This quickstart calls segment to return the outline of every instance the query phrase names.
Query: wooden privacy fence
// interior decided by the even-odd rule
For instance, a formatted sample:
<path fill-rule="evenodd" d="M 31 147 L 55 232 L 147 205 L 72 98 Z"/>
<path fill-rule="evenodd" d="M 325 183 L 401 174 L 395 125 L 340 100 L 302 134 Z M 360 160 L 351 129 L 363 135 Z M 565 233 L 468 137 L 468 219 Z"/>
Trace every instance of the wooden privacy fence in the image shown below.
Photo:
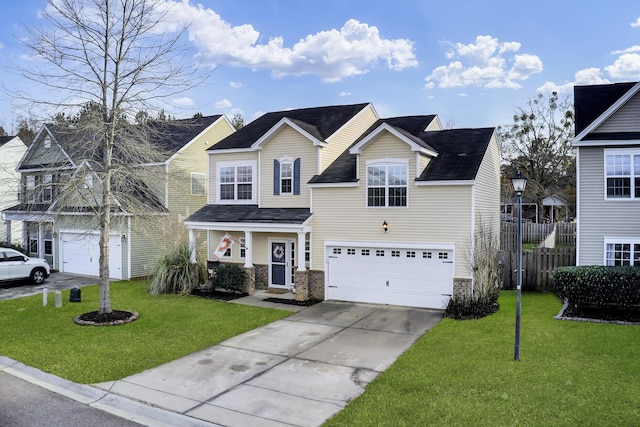
<path fill-rule="evenodd" d="M 555 245 L 575 245 L 576 241 L 576 223 L 540 223 L 522 222 L 522 235 L 523 243 L 538 243 L 543 241 L 555 230 L 556 234 Z M 517 222 L 509 222 L 503 221 L 501 224 L 501 249 L 507 251 L 511 250 L 515 251 L 517 247 Z"/>
<path fill-rule="evenodd" d="M 523 270 L 522 275 L 522 290 L 529 291 L 553 291 L 552 274 L 559 267 L 575 265 L 576 255 L 576 251 L 575 247 L 561 247 L 557 248 L 537 248 L 536 250 L 523 252 L 522 265 Z M 517 251 L 499 251 L 499 260 L 503 282 L 502 289 L 516 289 L 517 283 L 516 267 L 517 265 Z"/>

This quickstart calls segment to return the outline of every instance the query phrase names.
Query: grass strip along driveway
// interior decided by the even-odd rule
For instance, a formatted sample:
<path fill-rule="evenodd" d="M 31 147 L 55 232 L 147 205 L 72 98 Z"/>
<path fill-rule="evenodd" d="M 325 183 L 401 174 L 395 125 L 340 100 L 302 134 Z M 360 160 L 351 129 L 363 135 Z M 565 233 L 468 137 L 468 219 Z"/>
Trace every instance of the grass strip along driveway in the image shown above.
<path fill-rule="evenodd" d="M 290 311 L 252 307 L 189 296 L 170 295 L 152 296 L 146 292 L 147 281 L 111 282 L 112 309 L 139 312 L 140 319 L 125 325 L 115 326 L 78 326 L 73 321 L 74 316 L 99 309 L 99 286 L 82 287 L 80 303 L 69 303 L 69 291 L 63 291 L 63 307 L 55 308 L 53 295 L 49 295 L 48 305 L 43 308 L 41 295 L 10 300 L 0 301 L 0 354 L 72 381 L 87 384 L 119 379 L 178 358 L 289 315 Z"/>
<path fill-rule="evenodd" d="M 521 362 L 513 361 L 515 318 L 515 292 L 505 291 L 500 294 L 500 311 L 484 319 L 465 321 L 444 320 L 418 340 L 414 346 L 368 386 L 366 392 L 328 422 L 327 426 L 371 426 L 375 425 L 416 426 L 624 426 L 638 425 L 640 421 L 640 326 L 604 324 L 554 320 L 562 305 L 553 294 L 523 294 L 522 307 Z"/>
<path fill-rule="evenodd" d="M 466 321 L 443 320 L 369 385 L 364 393 L 328 422 L 327 426 L 414 426 L 418 425 L 499 426 L 617 426 L 637 425 L 640 418 L 640 326 L 603 324 L 553 320 L 561 304 L 553 294 L 524 294 L 522 309 L 521 362 L 513 361 L 515 310 L 515 293 L 506 291 L 501 294 L 499 312 L 483 319 Z M 80 383 L 92 383 L 118 379 L 177 358 L 290 314 L 284 311 L 231 304 L 193 297 L 170 295 L 155 297 L 147 295 L 145 282 L 120 282 L 112 284 L 113 309 L 138 311 L 141 319 L 126 325 L 113 327 L 80 327 L 72 322 L 74 316 L 98 308 L 98 286 L 82 288 L 82 303 L 69 303 L 66 291 L 62 309 L 54 308 L 52 295 L 48 307 L 42 307 L 42 296 L 0 301 L 0 354 Z"/>

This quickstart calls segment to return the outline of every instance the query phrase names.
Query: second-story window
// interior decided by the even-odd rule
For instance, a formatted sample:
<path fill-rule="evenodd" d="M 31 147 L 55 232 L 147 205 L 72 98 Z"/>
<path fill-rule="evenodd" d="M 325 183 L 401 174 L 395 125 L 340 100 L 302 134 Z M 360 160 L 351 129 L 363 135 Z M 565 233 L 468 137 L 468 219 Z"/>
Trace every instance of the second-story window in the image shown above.
<path fill-rule="evenodd" d="M 27 175 L 26 178 L 26 187 L 25 185 L 26 198 L 27 202 L 31 202 L 32 203 L 36 201 L 36 194 L 35 190 L 36 184 L 36 176 L 34 175 Z"/>
<path fill-rule="evenodd" d="M 52 201 L 53 191 L 53 178 L 51 174 L 44 174 L 42 180 L 42 201 L 45 202 L 50 202 Z"/>
<path fill-rule="evenodd" d="M 407 207 L 408 172 L 408 165 L 404 164 L 391 164 L 378 163 L 367 165 L 367 207 Z"/>
<path fill-rule="evenodd" d="M 206 180 L 206 175 L 203 173 L 199 173 L 191 172 L 191 195 L 195 195 L 204 196 L 206 188 L 205 186 Z"/>
<path fill-rule="evenodd" d="M 218 164 L 218 173 L 217 202 L 222 203 L 236 202 L 239 203 L 253 203 L 255 198 L 255 163 L 243 164 L 234 164 L 222 162 Z"/>
<path fill-rule="evenodd" d="M 636 150 L 615 149 L 605 150 L 605 186 L 606 188 L 605 199 L 636 199 L 640 198 L 640 151 Z"/>
<path fill-rule="evenodd" d="M 274 160 L 274 188 L 274 195 L 288 194 L 299 195 L 300 193 L 300 166 L 301 162 L 300 157 L 294 160 L 288 157 L 286 157 L 279 160 Z"/>

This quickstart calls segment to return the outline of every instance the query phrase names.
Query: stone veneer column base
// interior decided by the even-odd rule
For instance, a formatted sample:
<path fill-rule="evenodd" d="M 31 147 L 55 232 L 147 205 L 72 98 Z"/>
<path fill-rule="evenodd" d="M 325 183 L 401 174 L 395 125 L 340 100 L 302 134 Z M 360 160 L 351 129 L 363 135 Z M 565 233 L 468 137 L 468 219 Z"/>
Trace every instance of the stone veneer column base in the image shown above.
<path fill-rule="evenodd" d="M 251 295 L 255 294 L 256 284 L 256 280 L 255 267 L 244 267 L 245 273 L 244 290 L 247 294 Z"/>
<path fill-rule="evenodd" d="M 453 296 L 459 297 L 464 296 L 471 296 L 472 292 L 472 279 L 454 278 L 453 283 Z"/>
<path fill-rule="evenodd" d="M 324 271 L 314 270 L 309 270 L 308 279 L 309 298 L 315 300 L 319 300 L 321 301 L 325 299 L 325 275 Z"/>
<path fill-rule="evenodd" d="M 265 290 L 268 289 L 269 279 L 268 274 L 269 276 L 269 270 L 267 265 L 260 265 L 254 264 L 255 274 L 255 289 Z"/>
<path fill-rule="evenodd" d="M 296 270 L 294 275 L 295 279 L 295 297 L 296 301 L 307 301 L 309 298 L 309 290 L 308 283 L 309 271 L 300 271 Z"/>

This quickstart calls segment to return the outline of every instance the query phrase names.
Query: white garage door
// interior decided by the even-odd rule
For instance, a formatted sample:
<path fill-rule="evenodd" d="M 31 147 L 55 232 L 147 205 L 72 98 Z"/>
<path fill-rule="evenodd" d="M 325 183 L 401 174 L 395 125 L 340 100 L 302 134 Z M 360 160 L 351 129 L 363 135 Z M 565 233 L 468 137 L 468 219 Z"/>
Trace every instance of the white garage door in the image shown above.
<path fill-rule="evenodd" d="M 61 232 L 60 237 L 61 243 L 60 247 L 61 253 L 61 271 L 71 273 L 94 276 L 99 276 L 99 234 L 92 234 L 68 232 Z M 110 278 L 117 279 L 122 279 L 122 257 L 121 238 L 118 236 L 111 236 L 109 243 L 109 262 Z"/>
<path fill-rule="evenodd" d="M 326 246 L 327 262 L 327 278 L 325 292 L 326 299 L 444 309 L 453 291 L 454 262 L 452 249 L 396 248 L 342 244 Z"/>

